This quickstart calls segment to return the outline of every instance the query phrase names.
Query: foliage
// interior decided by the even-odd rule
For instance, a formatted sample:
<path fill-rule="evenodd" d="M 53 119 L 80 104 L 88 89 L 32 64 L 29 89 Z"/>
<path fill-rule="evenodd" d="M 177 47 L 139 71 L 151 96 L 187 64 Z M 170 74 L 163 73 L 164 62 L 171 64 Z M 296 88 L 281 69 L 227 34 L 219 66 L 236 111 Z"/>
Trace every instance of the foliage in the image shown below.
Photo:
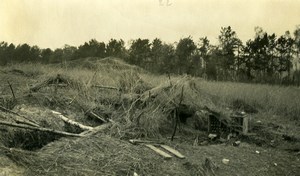
<path fill-rule="evenodd" d="M 253 39 L 249 39 L 244 45 L 231 26 L 221 27 L 217 45 L 211 45 L 209 39 L 205 37 L 199 39 L 198 43 L 194 42 L 191 36 L 182 38 L 176 43 L 172 44 L 163 42 L 160 38 L 155 38 L 152 42 L 148 39 L 140 39 L 132 40 L 126 49 L 125 42 L 121 39 L 111 39 L 107 44 L 93 39 L 77 47 L 75 46 L 66 45 L 62 48 L 58 48 L 53 50 L 49 48 L 41 49 L 37 46 L 31 46 L 27 44 L 22 44 L 16 45 L 5 42 L 0 42 L 0 65 L 14 64 L 22 62 L 43 63 L 62 63 L 62 67 L 67 62 L 78 59 L 90 57 L 97 58 L 114 57 L 121 58 L 131 64 L 137 65 L 145 69 L 154 73 L 160 73 L 187 74 L 206 78 L 212 80 L 243 81 L 249 82 L 249 81 L 262 83 L 297 84 L 295 80 L 300 80 L 295 71 L 299 70 L 300 60 L 300 26 L 297 26 L 292 36 L 289 31 L 280 36 L 274 34 L 269 34 L 260 27 L 255 27 L 255 35 Z"/>

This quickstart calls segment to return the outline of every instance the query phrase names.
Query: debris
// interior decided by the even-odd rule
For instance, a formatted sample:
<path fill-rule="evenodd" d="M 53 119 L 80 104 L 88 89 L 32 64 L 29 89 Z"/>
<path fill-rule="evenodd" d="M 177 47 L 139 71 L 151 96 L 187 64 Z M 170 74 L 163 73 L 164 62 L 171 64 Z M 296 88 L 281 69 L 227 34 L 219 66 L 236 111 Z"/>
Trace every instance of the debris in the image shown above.
<path fill-rule="evenodd" d="M 107 123 L 107 120 L 105 118 L 101 117 L 93 112 L 91 111 L 86 113 L 89 115 L 89 116 L 99 120 L 105 123 Z"/>
<path fill-rule="evenodd" d="M 256 153 L 259 154 L 260 154 L 260 151 L 256 150 Z"/>
<path fill-rule="evenodd" d="M 16 115 L 25 119 L 30 122 L 27 122 L 28 125 L 39 127 L 39 126 L 36 121 L 31 120 L 28 118 L 22 115 L 18 114 L 18 113 L 8 109 L 2 106 L 0 106 L 0 110 L 6 112 L 8 112 L 12 114 Z M 25 122 L 24 120 L 23 122 Z"/>
<path fill-rule="evenodd" d="M 141 140 L 137 139 L 130 139 L 129 142 L 135 145 L 138 144 L 151 144 L 155 143 L 158 144 L 162 142 L 154 141 Z"/>
<path fill-rule="evenodd" d="M 95 134 L 108 128 L 111 127 L 112 124 L 110 123 L 106 123 L 104 124 L 93 128 L 93 129 L 85 131 L 81 133 L 80 134 L 80 135 L 85 136 L 89 136 Z"/>
<path fill-rule="evenodd" d="M 228 159 L 224 159 L 226 158 L 222 159 L 222 163 L 227 165 L 227 163 L 228 165 L 230 160 Z"/>
<path fill-rule="evenodd" d="M 160 146 L 169 152 L 173 154 L 177 157 L 181 159 L 184 159 L 186 157 L 183 155 L 178 151 L 166 145 L 160 145 Z"/>
<path fill-rule="evenodd" d="M 139 176 L 135 171 L 133 175 L 134 176 Z"/>
<path fill-rule="evenodd" d="M 163 151 L 156 147 L 150 144 L 145 144 L 145 146 L 146 146 L 154 151 L 160 155 L 164 157 L 164 159 L 171 159 L 172 157 L 172 156 Z"/>
<path fill-rule="evenodd" d="M 215 134 L 210 134 L 209 133 L 208 138 L 212 140 L 218 136 Z"/>
<path fill-rule="evenodd" d="M 91 130 L 94 128 L 92 127 L 81 124 L 78 122 L 72 120 L 64 116 L 60 113 L 55 111 L 51 111 L 52 113 L 58 115 L 57 117 L 58 117 L 63 120 L 63 121 L 67 123 L 78 127 L 83 130 Z"/>
<path fill-rule="evenodd" d="M 104 89 L 110 89 L 119 91 L 120 89 L 116 87 L 108 86 L 98 85 L 94 85 L 91 87 L 94 87 Z"/>
<path fill-rule="evenodd" d="M 235 141 L 233 144 L 233 146 L 239 146 L 241 142 L 242 141 Z"/>
<path fill-rule="evenodd" d="M 204 141 L 199 144 L 201 145 L 208 145 L 208 141 Z"/>
<path fill-rule="evenodd" d="M 212 173 L 212 175 L 215 175 L 215 170 L 217 170 L 219 168 L 215 162 L 213 162 L 211 158 L 205 158 L 205 162 L 203 163 L 203 167 L 207 172 L 208 173 Z M 209 175 L 211 174 L 206 174 Z"/>
<path fill-rule="evenodd" d="M 79 134 L 70 133 L 62 131 L 59 131 L 47 128 L 37 127 L 30 126 L 18 124 L 2 121 L 0 121 L 0 125 L 3 125 L 13 127 L 26 129 L 31 130 L 33 130 L 47 132 L 61 135 L 66 136 L 79 137 L 83 137 L 83 135 Z"/>
<path fill-rule="evenodd" d="M 274 162 L 274 166 L 277 166 L 279 164 L 275 163 Z"/>

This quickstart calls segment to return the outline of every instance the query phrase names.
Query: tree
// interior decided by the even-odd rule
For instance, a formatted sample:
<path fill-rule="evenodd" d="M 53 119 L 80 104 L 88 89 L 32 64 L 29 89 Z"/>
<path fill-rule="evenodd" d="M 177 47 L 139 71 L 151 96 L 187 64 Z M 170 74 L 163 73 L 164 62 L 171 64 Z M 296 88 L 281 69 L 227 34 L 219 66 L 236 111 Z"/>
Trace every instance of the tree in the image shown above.
<path fill-rule="evenodd" d="M 30 59 L 31 55 L 30 51 L 31 47 L 27 44 L 21 44 L 23 45 L 18 45 L 16 48 L 15 53 L 16 61 L 21 62 L 28 62 Z"/>
<path fill-rule="evenodd" d="M 45 49 L 42 49 L 41 52 L 42 62 L 45 63 L 49 63 L 51 55 L 53 54 L 53 51 L 49 48 Z"/>
<path fill-rule="evenodd" d="M 280 73 L 284 71 L 287 71 L 289 76 L 292 65 L 292 55 L 294 40 L 291 38 L 290 33 L 288 30 L 284 35 L 279 37 L 277 41 L 276 49 L 279 55 L 278 72 Z"/>
<path fill-rule="evenodd" d="M 242 44 L 241 40 L 237 37 L 236 32 L 232 30 L 233 29 L 229 26 L 227 27 L 222 27 L 218 38 L 219 42 L 219 46 L 218 47 L 221 52 L 220 51 L 221 66 L 225 71 L 230 70 L 228 69 L 234 70 L 236 61 L 235 60 L 235 51 L 238 51 L 239 46 Z"/>
<path fill-rule="evenodd" d="M 197 47 L 196 46 L 194 42 L 190 36 L 189 37 L 181 39 L 179 41 L 176 48 L 176 55 L 178 60 L 176 66 L 177 64 L 179 74 L 186 73 L 187 73 L 190 67 L 191 67 L 191 63 L 192 59 L 191 57 L 192 55 L 195 51 Z"/>
<path fill-rule="evenodd" d="M 149 62 L 151 62 L 150 56 L 151 52 L 151 44 L 148 39 L 140 39 L 139 37 L 139 39 L 132 41 L 132 43 L 129 50 L 129 62 L 133 64 L 140 65 L 145 64 L 147 66 Z"/>
<path fill-rule="evenodd" d="M 41 60 L 41 51 L 39 47 L 35 45 L 36 46 L 32 46 L 30 49 L 30 56 L 29 61 L 32 62 L 40 62 Z"/>
<path fill-rule="evenodd" d="M 74 59 L 78 58 L 76 51 L 77 51 L 77 47 L 71 46 L 66 44 L 63 48 L 63 59 L 66 61 L 70 60 L 74 60 Z"/>
<path fill-rule="evenodd" d="M 0 64 L 2 65 L 6 65 L 8 61 L 6 54 L 7 46 L 8 44 L 7 43 L 3 41 L 3 42 L 0 43 Z"/>
<path fill-rule="evenodd" d="M 99 42 L 95 39 L 93 39 L 88 42 L 89 43 L 85 42 L 84 45 L 79 46 L 78 50 L 76 54 L 77 56 L 82 58 L 89 57 L 106 57 L 106 46 L 104 42 Z"/>
<path fill-rule="evenodd" d="M 152 66 L 151 70 L 155 72 L 156 72 L 160 71 L 163 63 L 164 55 L 163 44 L 161 40 L 157 38 L 155 38 L 152 42 L 151 47 L 152 45 L 151 50 L 151 52 L 150 57 L 152 58 L 151 61 L 151 68 Z"/>
<path fill-rule="evenodd" d="M 297 60 L 296 58 L 296 70 L 298 70 L 298 65 L 300 62 L 300 25 L 298 25 L 295 30 L 294 33 L 294 46 Z"/>
<path fill-rule="evenodd" d="M 111 56 L 115 57 L 124 58 L 126 54 L 126 49 L 124 45 L 125 44 L 123 40 L 121 38 L 119 41 L 115 39 L 111 39 L 107 45 L 106 50 L 106 52 L 107 56 Z"/>

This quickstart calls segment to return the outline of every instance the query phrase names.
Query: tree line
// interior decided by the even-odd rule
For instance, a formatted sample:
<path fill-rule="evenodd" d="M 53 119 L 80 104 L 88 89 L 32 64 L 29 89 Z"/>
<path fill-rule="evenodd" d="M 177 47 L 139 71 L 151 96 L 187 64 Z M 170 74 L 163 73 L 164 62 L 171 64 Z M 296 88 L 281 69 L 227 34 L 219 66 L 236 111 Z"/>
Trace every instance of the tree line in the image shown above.
<path fill-rule="evenodd" d="M 125 47 L 125 43 L 121 38 L 120 40 L 112 39 L 107 43 L 97 41 L 93 39 L 77 47 L 68 45 L 52 50 L 49 48 L 41 49 L 37 46 L 30 46 L 27 44 L 16 45 L 3 42 L 0 43 L 0 64 L 3 65 L 15 63 L 26 62 L 55 63 L 89 57 L 97 57 L 102 58 L 110 56 L 124 59 L 127 62 L 141 67 L 154 73 L 185 74 L 202 77 L 211 80 L 252 82 L 286 84 L 295 84 L 299 85 L 300 79 L 300 73 L 298 69 L 300 65 L 300 26 L 297 26 L 295 30 L 291 33 L 287 30 L 284 35 L 278 36 L 274 33 L 270 34 L 265 31 L 260 27 L 255 27 L 255 35 L 253 39 L 249 39 L 245 44 L 239 39 L 236 32 L 229 26 L 221 28 L 217 45 L 212 45 L 207 37 L 203 37 L 195 41 L 191 36 L 185 38 L 181 38 L 178 42 L 172 43 L 166 43 L 157 38 L 152 41 L 148 39 L 140 39 L 132 40 L 128 48 Z"/>

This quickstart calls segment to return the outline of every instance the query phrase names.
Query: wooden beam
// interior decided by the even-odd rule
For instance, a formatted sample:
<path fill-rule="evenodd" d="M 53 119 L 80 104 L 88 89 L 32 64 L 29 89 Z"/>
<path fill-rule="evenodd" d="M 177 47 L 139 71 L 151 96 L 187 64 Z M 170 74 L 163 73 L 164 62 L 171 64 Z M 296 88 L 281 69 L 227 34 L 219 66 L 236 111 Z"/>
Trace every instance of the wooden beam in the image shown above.
<path fill-rule="evenodd" d="M 160 146 L 169 152 L 173 154 L 177 157 L 181 159 L 184 159 L 186 157 L 183 155 L 178 151 L 166 145 L 160 145 Z"/>
<path fill-rule="evenodd" d="M 154 146 L 150 144 L 143 144 L 154 151 L 160 155 L 165 159 L 171 159 L 172 157 L 172 156 L 165 152 Z"/>

